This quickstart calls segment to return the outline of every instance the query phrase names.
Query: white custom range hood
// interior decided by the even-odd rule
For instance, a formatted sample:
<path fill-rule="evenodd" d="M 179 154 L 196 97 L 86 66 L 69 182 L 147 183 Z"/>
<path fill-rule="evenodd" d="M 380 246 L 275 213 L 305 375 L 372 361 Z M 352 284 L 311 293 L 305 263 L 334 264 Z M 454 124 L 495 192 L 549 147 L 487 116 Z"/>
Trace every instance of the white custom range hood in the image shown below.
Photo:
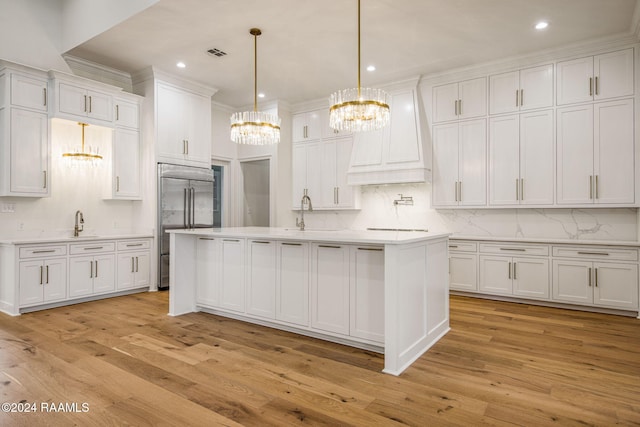
<path fill-rule="evenodd" d="M 378 131 L 355 133 L 353 143 L 353 148 L 347 174 L 347 181 L 349 185 L 358 185 L 425 182 L 430 181 L 431 177 L 430 150 L 425 140 L 429 134 L 420 127 L 423 122 L 424 114 L 419 98 L 418 84 L 419 78 L 414 78 L 383 87 L 390 95 L 390 125 Z"/>

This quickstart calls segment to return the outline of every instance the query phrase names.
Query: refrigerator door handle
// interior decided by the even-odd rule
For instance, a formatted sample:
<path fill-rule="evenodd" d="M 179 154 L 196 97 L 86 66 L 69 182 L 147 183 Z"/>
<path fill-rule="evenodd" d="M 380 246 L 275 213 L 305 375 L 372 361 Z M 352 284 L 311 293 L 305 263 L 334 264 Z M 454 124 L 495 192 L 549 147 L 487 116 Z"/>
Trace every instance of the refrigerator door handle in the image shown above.
<path fill-rule="evenodd" d="M 184 188 L 183 205 L 183 225 L 186 229 L 187 227 L 187 188 Z"/>
<path fill-rule="evenodd" d="M 196 188 L 192 187 L 190 188 L 191 194 L 191 228 L 195 228 L 195 189 Z"/>
<path fill-rule="evenodd" d="M 191 190 L 190 186 L 187 190 L 188 199 L 187 206 L 187 228 L 190 229 L 192 228 L 191 218 L 192 214 L 192 203 L 191 194 Z"/>

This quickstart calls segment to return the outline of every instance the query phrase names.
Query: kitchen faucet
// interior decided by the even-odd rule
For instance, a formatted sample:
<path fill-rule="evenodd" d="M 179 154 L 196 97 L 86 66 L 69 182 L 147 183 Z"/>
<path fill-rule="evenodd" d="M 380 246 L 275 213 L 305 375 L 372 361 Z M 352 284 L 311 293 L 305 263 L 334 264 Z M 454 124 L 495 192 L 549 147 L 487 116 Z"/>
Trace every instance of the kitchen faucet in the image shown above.
<path fill-rule="evenodd" d="M 83 231 L 84 220 L 82 212 L 78 209 L 75 214 L 75 222 L 74 233 L 74 237 L 78 237 L 80 232 Z"/>
<path fill-rule="evenodd" d="M 304 231 L 305 227 L 304 218 L 304 204 L 305 200 L 308 201 L 309 208 L 308 209 L 309 211 L 313 211 L 312 204 L 310 197 L 306 194 L 305 193 L 302 197 L 301 202 L 301 219 L 298 223 L 298 218 L 296 218 L 296 226 L 298 226 L 300 230 L 300 231 Z"/>

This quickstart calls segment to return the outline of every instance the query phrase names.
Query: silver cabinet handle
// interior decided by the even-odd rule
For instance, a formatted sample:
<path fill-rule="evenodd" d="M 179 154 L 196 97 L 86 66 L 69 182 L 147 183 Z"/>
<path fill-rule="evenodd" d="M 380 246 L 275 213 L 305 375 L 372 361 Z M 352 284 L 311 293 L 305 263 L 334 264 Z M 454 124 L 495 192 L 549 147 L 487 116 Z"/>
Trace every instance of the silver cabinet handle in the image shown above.
<path fill-rule="evenodd" d="M 126 247 L 138 247 L 143 245 L 143 243 L 138 243 L 134 244 L 126 244 Z"/>
<path fill-rule="evenodd" d="M 261 244 L 270 244 L 273 242 L 267 241 L 252 241 L 252 243 Z"/>
<path fill-rule="evenodd" d="M 134 257 L 131 257 L 131 271 L 133 274 L 134 270 Z"/>
<path fill-rule="evenodd" d="M 136 259 L 136 266 L 135 271 L 138 272 L 139 272 L 139 260 L 137 256 L 135 257 Z"/>
<path fill-rule="evenodd" d="M 90 261 L 90 278 L 93 278 L 93 261 Z"/>
<path fill-rule="evenodd" d="M 53 249 L 50 250 L 36 250 L 32 251 L 33 254 L 50 253 L 52 253 L 56 251 Z"/>
<path fill-rule="evenodd" d="M 588 286 L 591 287 L 592 285 L 592 268 L 588 268 Z"/>
<path fill-rule="evenodd" d="M 45 171 L 47 170 L 43 171 L 43 188 L 46 189 L 47 187 L 47 171 Z"/>
<path fill-rule="evenodd" d="M 216 240 L 215 238 L 211 238 L 199 237 L 198 240 L 207 240 L 212 241 Z"/>
<path fill-rule="evenodd" d="M 515 106 L 518 107 L 519 105 L 519 93 L 518 89 L 516 89 L 515 94 Z"/>
<path fill-rule="evenodd" d="M 98 275 L 98 262 L 96 259 L 95 264 L 95 276 L 97 279 Z"/>
<path fill-rule="evenodd" d="M 595 175 L 595 199 L 597 199 L 599 198 L 598 183 L 598 175 Z"/>
<path fill-rule="evenodd" d="M 337 187 L 334 187 L 334 205 L 337 204 L 337 200 L 336 191 Z"/>
<path fill-rule="evenodd" d="M 84 95 L 84 112 L 87 112 L 87 95 Z"/>
<path fill-rule="evenodd" d="M 116 121 L 120 120 L 119 119 L 119 105 L 116 105 Z"/>
<path fill-rule="evenodd" d="M 119 192 L 120 190 L 120 180 L 119 176 L 116 176 L 116 192 Z"/>
<path fill-rule="evenodd" d="M 358 250 L 367 251 L 373 251 L 382 252 L 383 250 L 383 248 L 366 248 L 358 247 Z"/>
<path fill-rule="evenodd" d="M 513 251 L 524 252 L 527 250 L 523 248 L 515 248 L 501 247 L 500 250 L 503 251 Z"/>
<path fill-rule="evenodd" d="M 44 284 L 43 283 L 43 268 L 44 267 L 40 266 L 40 285 Z"/>
<path fill-rule="evenodd" d="M 595 94 L 596 96 L 599 95 L 599 78 L 597 75 L 595 78 Z"/>
<path fill-rule="evenodd" d="M 458 100 L 455 100 L 454 103 L 454 115 L 458 116 L 459 115 L 458 110 Z"/>
<path fill-rule="evenodd" d="M 92 96 L 89 96 L 89 113 L 93 112 L 92 111 Z"/>
<path fill-rule="evenodd" d="M 449 246 L 450 249 L 454 248 L 458 248 L 458 245 L 449 245 Z"/>
<path fill-rule="evenodd" d="M 295 243 L 287 242 L 283 242 L 282 245 L 291 246 L 302 246 L 302 243 Z"/>
<path fill-rule="evenodd" d="M 43 88 L 43 95 L 44 101 L 43 105 L 46 106 L 47 106 L 47 89 L 45 88 Z"/>
<path fill-rule="evenodd" d="M 459 201 L 462 202 L 462 181 L 458 181 L 458 189 Z"/>
<path fill-rule="evenodd" d="M 49 267 L 47 264 L 46 269 L 46 282 L 48 285 L 49 281 Z"/>
<path fill-rule="evenodd" d="M 520 180 L 520 200 L 524 200 L 524 180 L 522 177 Z"/>
<path fill-rule="evenodd" d="M 84 250 L 98 250 L 103 249 L 103 246 L 98 246 L 100 247 L 95 246 L 97 247 L 85 247 Z"/>
<path fill-rule="evenodd" d="M 339 249 L 341 248 L 341 246 L 327 245 L 318 245 L 318 247 L 322 248 Z"/>
<path fill-rule="evenodd" d="M 598 268 L 594 268 L 594 283 L 595 287 L 598 287 Z"/>
<path fill-rule="evenodd" d="M 517 280 L 517 272 L 516 267 L 517 263 L 515 262 L 513 262 L 513 279 L 516 280 Z"/>
<path fill-rule="evenodd" d="M 223 241 L 232 242 L 238 242 L 241 240 L 237 239 L 223 239 Z"/>
<path fill-rule="evenodd" d="M 593 96 L 593 78 L 589 78 L 589 95 L 592 96 Z"/>
<path fill-rule="evenodd" d="M 523 89 L 520 89 L 520 106 L 523 106 L 524 105 L 523 96 Z"/>
<path fill-rule="evenodd" d="M 516 193 L 516 200 L 520 200 L 519 191 L 519 180 L 520 179 L 516 178 L 516 183 L 515 187 Z"/>
<path fill-rule="evenodd" d="M 600 252 L 586 252 L 578 251 L 580 252 L 576 252 L 580 255 L 591 255 L 604 256 L 608 256 L 609 254 L 610 253 Z"/>
<path fill-rule="evenodd" d="M 510 261 L 508 264 L 508 278 L 511 279 L 511 268 L 512 264 Z"/>
<path fill-rule="evenodd" d="M 459 109 L 459 115 L 462 116 L 463 114 L 462 105 L 462 101 L 461 99 L 457 102 L 459 102 L 459 106 L 458 111 Z"/>
<path fill-rule="evenodd" d="M 589 180 L 589 199 L 593 199 L 593 175 L 590 175 Z"/>
<path fill-rule="evenodd" d="M 456 181 L 454 185 L 455 199 L 456 202 L 458 202 L 458 182 Z"/>
<path fill-rule="evenodd" d="M 188 155 L 189 153 L 189 140 L 186 140 L 186 153 L 184 153 Z"/>

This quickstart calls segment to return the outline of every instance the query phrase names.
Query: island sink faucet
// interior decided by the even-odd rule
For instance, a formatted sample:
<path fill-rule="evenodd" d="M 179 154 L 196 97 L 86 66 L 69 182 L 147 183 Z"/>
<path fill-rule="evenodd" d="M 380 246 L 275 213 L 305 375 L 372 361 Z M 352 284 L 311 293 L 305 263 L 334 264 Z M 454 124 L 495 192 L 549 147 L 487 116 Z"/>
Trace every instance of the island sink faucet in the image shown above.
<path fill-rule="evenodd" d="M 301 218 L 299 222 L 297 217 L 296 220 L 296 226 L 298 226 L 300 231 L 304 231 L 305 229 L 304 216 L 304 204 L 306 200 L 308 203 L 308 209 L 309 211 L 313 211 L 312 204 L 310 197 L 305 193 L 302 197 L 300 207 Z"/>
<path fill-rule="evenodd" d="M 79 233 L 83 231 L 84 220 L 82 212 L 78 209 L 75 214 L 75 222 L 74 233 L 74 237 L 78 237 Z"/>

